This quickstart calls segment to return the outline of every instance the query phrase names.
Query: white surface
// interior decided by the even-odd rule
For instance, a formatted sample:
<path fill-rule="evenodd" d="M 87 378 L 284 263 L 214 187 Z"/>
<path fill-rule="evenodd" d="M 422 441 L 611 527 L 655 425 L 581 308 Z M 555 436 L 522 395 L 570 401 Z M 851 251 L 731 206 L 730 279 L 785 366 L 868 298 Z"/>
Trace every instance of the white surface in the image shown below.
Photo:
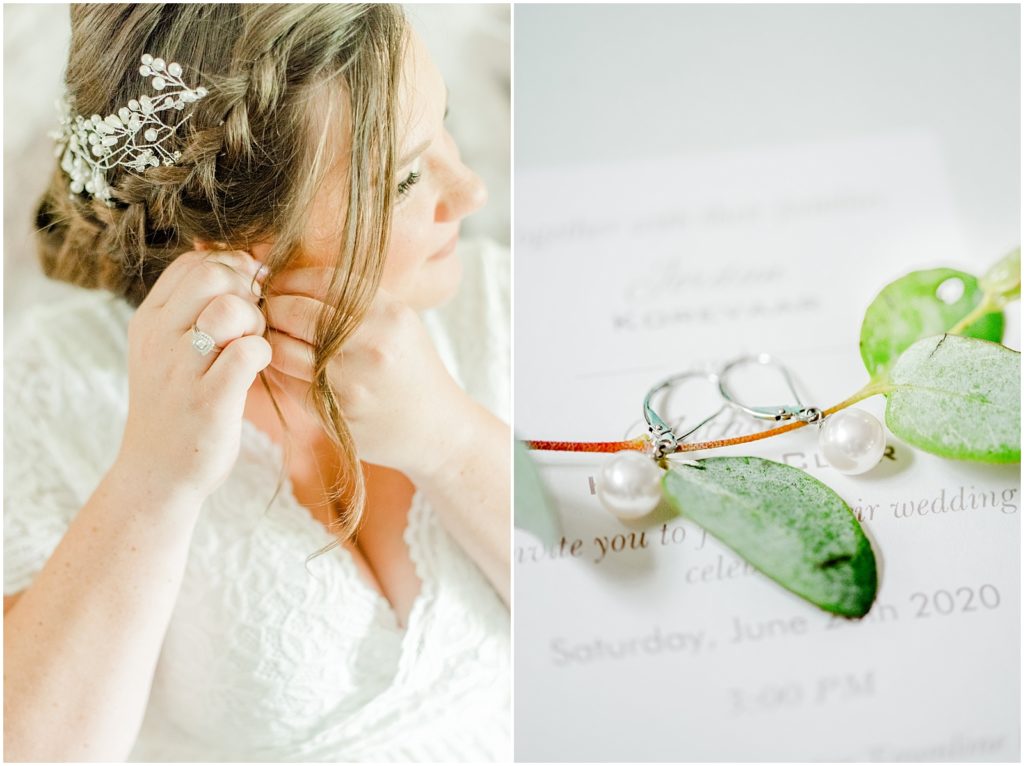
<path fill-rule="evenodd" d="M 42 279 L 31 230 L 36 202 L 46 185 L 53 165 L 53 142 L 46 134 L 57 126 L 54 101 L 60 96 L 70 30 L 67 5 L 4 5 L 4 300 L 7 337 L 23 308 L 68 292 L 61 285 Z M 468 164 L 479 172 L 489 187 L 490 201 L 486 208 L 467 220 L 463 229 L 467 237 L 484 236 L 502 243 L 509 242 L 509 124 L 510 15 L 507 5 L 420 5 L 407 7 L 409 18 L 425 39 L 450 87 L 451 111 L 448 123 Z"/>
<path fill-rule="evenodd" d="M 715 150 L 791 144 L 912 129 L 934 132 L 950 182 L 955 212 L 970 252 L 984 259 L 996 257 L 1020 243 L 1020 6 L 1012 4 L 882 5 L 712 5 L 564 6 L 517 5 L 515 10 L 516 170 L 595 161 L 692 155 Z"/>
<path fill-rule="evenodd" d="M 916 268 L 950 265 L 976 272 L 1019 243 L 1019 9 L 1015 7 L 877 6 L 516 6 L 516 429 L 521 438 L 616 439 L 637 433 L 642 394 L 661 376 L 748 352 L 770 350 L 788 361 L 810 401 L 832 405 L 867 380 L 856 348 L 860 321 L 868 302 L 886 282 Z M 591 490 L 600 463 L 588 456 L 545 457 L 544 475 L 578 555 L 544 556 L 527 534 L 516 534 L 516 743 L 518 760 L 1018 760 L 1020 715 L 1019 466 L 983 466 L 938 459 L 889 439 L 895 457 L 865 476 L 841 476 L 821 462 L 809 430 L 717 454 L 754 454 L 808 468 L 855 507 L 879 557 L 881 586 L 875 609 L 863 623 L 838 623 L 748 569 L 692 525 L 665 517 L 627 528 L 604 512 Z M 997 491 L 997 506 L 965 512 L 930 513 L 961 489 Z M 649 547 L 602 555 L 600 538 L 646 530 Z M 713 398 L 694 382 L 674 403 L 692 418 L 706 412 Z M 984 585 L 999 589 L 998 607 L 961 611 Z M 737 620 L 773 634 L 758 641 L 732 643 Z M 955 613 L 936 615 L 935 593 L 955 593 Z M 1019 349 L 1020 311 L 1008 314 L 1007 344 Z M 610 660 L 608 646 L 634 640 L 634 654 Z M 661 546 L 661 523 L 682 540 Z M 877 397 L 860 406 L 880 416 Z M 750 426 L 724 421 L 723 433 Z"/>
<path fill-rule="evenodd" d="M 937 458 L 887 437 L 893 455 L 863 476 L 843 476 L 822 460 L 814 427 L 768 440 L 707 454 L 757 455 L 803 468 L 829 485 L 859 514 L 880 563 L 877 603 L 862 622 L 835 620 L 747 568 L 725 548 L 665 510 L 634 524 L 623 524 L 603 510 L 592 490 L 602 456 L 537 454 L 542 474 L 563 521 L 568 555 L 546 552 L 529 536 L 517 531 L 515 585 L 516 757 L 525 761 L 1016 760 L 1019 754 L 1020 689 L 1019 466 L 982 466 Z M 692 367 L 714 369 L 737 355 L 768 351 L 789 364 L 806 403 L 824 408 L 845 399 L 868 380 L 856 346 L 862 312 L 884 283 L 920 266 L 976 266 L 964 252 L 935 142 L 914 134 L 684 159 L 516 173 L 516 431 L 524 439 L 614 440 L 640 435 L 640 401 L 653 382 Z M 715 392 L 698 380 L 675 394 L 668 417 L 685 415 L 691 424 L 718 408 Z M 753 402 L 749 374 L 736 374 L 737 392 L 753 405 L 790 402 L 777 377 L 760 376 Z M 756 430 L 742 417 L 726 418 L 705 430 L 707 440 Z M 1019 349 L 1019 305 L 1010 314 L 1006 343 Z M 953 497 L 986 498 L 985 507 L 953 510 Z M 884 402 L 877 396 L 858 406 L 880 418 Z M 761 637 L 736 641 L 737 624 Z M 634 190 L 622 199 L 605 192 L 618 187 Z M 982 588 L 991 607 L 977 606 Z"/>

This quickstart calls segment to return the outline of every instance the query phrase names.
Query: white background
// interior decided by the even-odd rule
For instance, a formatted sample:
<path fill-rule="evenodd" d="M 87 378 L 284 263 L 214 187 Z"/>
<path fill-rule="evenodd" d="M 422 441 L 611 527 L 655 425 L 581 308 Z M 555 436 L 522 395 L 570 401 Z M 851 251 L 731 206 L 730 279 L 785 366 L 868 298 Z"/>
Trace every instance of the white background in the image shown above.
<path fill-rule="evenodd" d="M 1020 8 L 1016 5 L 719 5 L 558 6 L 520 5 L 515 7 L 515 169 L 676 155 L 870 135 L 908 129 L 933 131 L 939 143 L 955 197 L 955 210 L 969 246 L 986 263 L 1020 244 Z"/>

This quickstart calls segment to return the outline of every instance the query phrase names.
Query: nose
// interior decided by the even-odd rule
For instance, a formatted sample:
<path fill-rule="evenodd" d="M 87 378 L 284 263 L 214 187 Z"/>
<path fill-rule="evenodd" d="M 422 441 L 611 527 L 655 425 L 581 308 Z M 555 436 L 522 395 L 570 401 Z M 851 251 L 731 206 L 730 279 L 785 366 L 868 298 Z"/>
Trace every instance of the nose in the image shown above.
<path fill-rule="evenodd" d="M 439 197 L 434 218 L 439 222 L 453 222 L 459 220 L 481 208 L 486 202 L 488 196 L 486 186 L 480 177 L 457 158 L 451 167 L 447 181 Z"/>

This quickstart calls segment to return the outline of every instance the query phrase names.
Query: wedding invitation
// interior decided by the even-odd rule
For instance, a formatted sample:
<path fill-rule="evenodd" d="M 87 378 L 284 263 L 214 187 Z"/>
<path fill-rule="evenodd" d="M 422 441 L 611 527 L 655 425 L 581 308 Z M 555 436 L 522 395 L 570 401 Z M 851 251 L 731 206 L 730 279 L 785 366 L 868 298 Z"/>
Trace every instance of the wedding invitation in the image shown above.
<path fill-rule="evenodd" d="M 946 460 L 909 447 L 890 434 L 881 465 L 861 477 L 840 475 L 822 459 L 813 427 L 704 455 L 756 455 L 804 469 L 843 496 L 858 517 L 876 552 L 880 583 L 876 603 L 863 620 L 834 618 L 770 581 L 696 526 L 662 507 L 648 518 L 627 525 L 603 510 L 593 486 L 603 455 L 533 453 L 563 530 L 551 545 L 517 529 L 514 550 L 516 759 L 523 761 L 1006 761 L 1020 758 L 1020 468 Z M 979 275 L 1004 253 L 973 253 L 963 240 L 938 145 L 925 133 L 649 161 L 516 172 L 515 429 L 522 439 L 617 440 L 642 434 L 641 402 L 648 388 L 674 372 L 713 369 L 742 354 L 769 352 L 791 369 L 804 403 L 824 408 L 842 401 L 868 381 L 857 347 L 863 311 L 883 286 L 912 270 L 948 266 Z M 683 423 L 697 423 L 719 406 L 710 385 L 695 379 L 673 393 L 670 406 Z M 790 394 L 772 369 L 737 377 L 737 387 L 752 404 L 788 404 Z M 702 440 L 758 430 L 747 417 L 726 412 L 702 431 Z M 1005 344 L 1019 349 L 1019 308 L 1008 309 Z M 882 418 L 885 400 L 878 396 L 856 405 Z"/>

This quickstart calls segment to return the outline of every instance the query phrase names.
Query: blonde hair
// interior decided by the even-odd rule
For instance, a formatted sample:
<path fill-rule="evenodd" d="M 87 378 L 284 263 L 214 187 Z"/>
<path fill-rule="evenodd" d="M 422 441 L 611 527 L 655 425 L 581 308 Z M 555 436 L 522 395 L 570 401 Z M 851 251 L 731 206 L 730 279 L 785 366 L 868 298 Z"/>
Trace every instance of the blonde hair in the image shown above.
<path fill-rule="evenodd" d="M 242 250 L 273 237 L 274 243 L 265 261 L 271 273 L 265 285 L 302 255 L 314 196 L 342 170 L 347 174 L 347 205 L 338 233 L 338 257 L 324 303 L 341 310 L 323 312 L 316 322 L 313 399 L 326 433 L 340 450 L 342 470 L 331 498 L 342 500 L 342 514 L 332 527 L 340 541 L 353 538 L 362 516 L 366 493 L 354 443 L 327 377 L 326 365 L 361 322 L 378 287 L 386 252 L 394 196 L 396 103 L 405 37 L 404 16 L 396 6 L 375 4 L 260 5 L 208 4 L 72 5 L 72 38 L 66 76 L 67 92 L 76 114 L 110 114 L 143 92 L 138 60 L 145 52 L 181 63 L 186 83 L 207 87 L 208 97 L 187 107 L 191 116 L 165 148 L 182 152 L 176 165 L 150 168 L 142 176 L 120 167 L 107 172 L 113 204 L 69 193 L 69 179 L 58 165 L 36 212 L 37 245 L 45 274 L 82 287 L 108 290 L 138 307 L 167 266 L 199 240 Z M 340 125 L 350 126 L 347 156 L 338 157 L 337 146 L 345 144 Z"/>

